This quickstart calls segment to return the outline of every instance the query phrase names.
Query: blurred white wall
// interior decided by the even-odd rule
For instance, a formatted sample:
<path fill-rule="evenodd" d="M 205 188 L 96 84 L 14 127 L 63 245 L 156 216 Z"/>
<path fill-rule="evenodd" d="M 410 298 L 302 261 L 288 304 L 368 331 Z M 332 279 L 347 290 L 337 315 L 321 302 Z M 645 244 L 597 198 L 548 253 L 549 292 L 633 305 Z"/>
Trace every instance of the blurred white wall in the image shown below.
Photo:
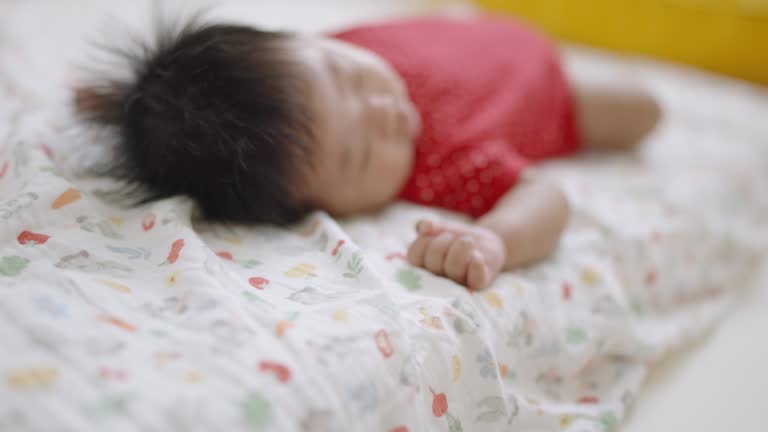
<path fill-rule="evenodd" d="M 155 10 L 168 17 L 183 17 L 205 8 L 211 18 L 252 24 L 267 28 L 314 32 L 329 30 L 351 24 L 393 17 L 429 13 L 439 10 L 453 10 L 469 3 L 462 0 L 132 0 L 0 0 L 0 74 L 10 79 L 17 93 L 19 88 L 25 91 L 25 98 L 50 100 L 55 96 L 65 97 L 69 84 L 77 81 L 82 66 L 87 66 L 96 51 L 93 44 L 120 45 L 130 35 L 144 35 L 151 27 Z"/>

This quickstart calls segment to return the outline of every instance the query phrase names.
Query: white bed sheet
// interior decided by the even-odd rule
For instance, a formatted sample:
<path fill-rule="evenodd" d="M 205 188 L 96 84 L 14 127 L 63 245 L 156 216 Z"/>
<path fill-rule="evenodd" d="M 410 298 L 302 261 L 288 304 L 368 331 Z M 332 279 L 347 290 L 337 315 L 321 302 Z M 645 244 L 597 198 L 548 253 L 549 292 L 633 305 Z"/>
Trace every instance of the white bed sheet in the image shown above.
<path fill-rule="evenodd" d="M 623 429 L 629 432 L 690 430 L 704 432 L 717 432 L 725 430 L 761 431 L 768 429 L 768 414 L 763 403 L 768 394 L 768 347 L 762 342 L 768 326 L 768 265 L 764 265 L 750 288 L 739 293 L 723 322 L 687 346 L 672 352 L 652 371 Z M 768 147 L 768 132 L 758 119 L 768 117 L 768 89 L 675 68 L 646 64 L 641 75 L 660 89 L 667 107 L 675 116 L 667 130 L 668 135 L 687 143 L 687 152 L 697 151 L 701 142 L 717 142 L 723 157 L 727 159 L 731 143 L 752 141 L 759 150 Z M 622 68 L 597 69 L 581 64 L 582 68 L 576 67 L 578 73 L 613 74 Z M 758 237 L 764 235 L 764 228 L 755 233 Z M 763 189 L 763 182 L 758 180 L 754 184 Z M 768 243 L 761 243 L 762 250 L 768 250 Z M 629 64 L 641 64 L 645 62 L 629 60 Z M 745 197 L 733 197 L 741 201 Z"/>
<path fill-rule="evenodd" d="M 650 84 L 664 98 L 668 120 L 640 158 L 588 159 L 552 164 L 542 170 L 563 182 L 577 210 L 559 256 L 539 267 L 502 277 L 492 289 L 471 297 L 452 284 L 403 265 L 399 257 L 412 236 L 411 223 L 426 210 L 401 204 L 380 215 L 337 223 L 320 214 L 292 232 L 269 229 L 224 229 L 189 225 L 187 202 L 173 200 L 131 211 L 118 210 L 98 198 L 105 184 L 70 180 L 56 175 L 75 158 L 63 103 L 62 85 L 71 78 L 56 60 L 72 59 L 83 31 L 99 15 L 56 3 L 4 4 L 11 8 L 0 53 L 0 89 L 8 103 L 2 107 L 3 122 L 0 193 L 8 223 L 0 229 L 2 264 L 0 330 L 4 347 L 14 354 L 0 360 L 7 385 L 0 390 L 0 429 L 43 430 L 55 420 L 62 430 L 131 429 L 372 430 L 615 430 L 637 393 L 649 367 L 671 349 L 698 337 L 716 322 L 752 268 L 754 253 L 766 241 L 766 127 L 761 122 L 768 98 L 750 86 L 629 62 L 618 62 L 580 52 L 570 57 L 574 72 L 592 76 L 631 75 Z M 402 12 L 403 3 L 338 13 L 321 7 L 308 28 L 341 23 L 350 18 Z M 245 15 L 243 3 L 231 2 L 219 13 L 259 22 L 290 19 L 291 3 L 270 19 Z M 24 230 L 52 236 L 42 244 L 20 244 Z M 137 9 L 111 2 L 114 15 L 138 17 Z M 41 141 L 53 150 L 54 162 L 47 161 Z M 49 37 L 25 37 L 45 28 Z M 721 410 L 733 405 L 720 400 Z M 655 412 L 640 418 L 657 419 Z"/>
<path fill-rule="evenodd" d="M 764 343 L 765 333 L 768 328 L 768 267 L 764 269 L 753 289 L 743 293 L 722 323 L 717 326 L 711 334 L 689 348 L 674 354 L 651 374 L 646 387 L 641 393 L 624 429 L 628 432 L 658 431 L 662 432 L 688 430 L 700 432 L 717 432 L 729 430 L 748 431 L 762 431 L 768 429 L 768 415 L 763 402 L 768 399 L 768 346 Z"/>

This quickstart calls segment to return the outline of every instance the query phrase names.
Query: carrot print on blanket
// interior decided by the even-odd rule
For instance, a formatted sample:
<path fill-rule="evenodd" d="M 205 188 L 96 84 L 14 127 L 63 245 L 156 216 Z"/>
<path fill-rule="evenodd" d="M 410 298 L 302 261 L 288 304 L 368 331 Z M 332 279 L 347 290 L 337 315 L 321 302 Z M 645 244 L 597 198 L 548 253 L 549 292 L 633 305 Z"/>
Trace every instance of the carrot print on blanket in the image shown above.
<path fill-rule="evenodd" d="M 579 405 L 580 404 L 598 404 L 599 402 L 599 398 L 595 396 L 587 395 L 589 396 L 584 396 L 578 400 Z"/>
<path fill-rule="evenodd" d="M 98 370 L 99 377 L 105 380 L 112 381 L 126 381 L 129 375 L 123 370 L 103 367 Z"/>
<path fill-rule="evenodd" d="M 294 323 L 288 320 L 280 320 L 279 322 L 278 320 L 276 327 L 275 332 L 278 337 L 280 337 L 284 336 L 287 331 L 295 326 Z"/>
<path fill-rule="evenodd" d="M 249 279 L 249 284 L 253 287 L 260 290 L 263 290 L 265 286 L 269 284 L 269 280 L 265 278 L 261 277 L 253 277 Z"/>
<path fill-rule="evenodd" d="M 564 282 L 562 285 L 561 292 L 562 290 L 562 296 L 565 301 L 570 301 L 572 297 L 572 287 L 568 282 Z"/>
<path fill-rule="evenodd" d="M 654 286 L 657 280 L 657 273 L 653 270 L 649 270 L 646 274 L 645 281 L 647 286 Z"/>
<path fill-rule="evenodd" d="M 267 361 L 262 361 L 259 365 L 259 370 L 263 372 L 267 372 L 272 374 L 282 383 L 286 383 L 290 380 L 292 375 L 290 369 L 284 365 L 280 363 Z"/>
<path fill-rule="evenodd" d="M 174 264 L 178 259 L 183 248 L 185 244 L 184 239 L 178 239 L 172 243 L 171 249 L 167 257 L 166 261 L 161 264 L 162 265 Z"/>
<path fill-rule="evenodd" d="M 18 243 L 23 245 L 30 244 L 34 244 L 34 245 L 46 243 L 50 237 L 49 235 L 39 233 L 35 233 L 30 231 L 25 230 L 20 233 L 17 238 Z"/>
<path fill-rule="evenodd" d="M 137 331 L 137 327 L 132 324 L 125 321 L 119 318 L 113 316 L 107 315 L 99 315 L 98 318 L 99 320 L 117 327 L 127 331 L 133 333 Z"/>
<path fill-rule="evenodd" d="M 52 149 L 47 144 L 43 143 L 40 145 L 44 153 L 47 157 L 49 159 L 53 159 L 54 155 L 54 153 Z"/>
<path fill-rule="evenodd" d="M 388 261 L 393 261 L 394 259 L 398 259 L 407 262 L 407 258 L 403 253 L 399 252 L 394 252 L 386 255 L 385 258 Z"/>
<path fill-rule="evenodd" d="M 230 252 L 226 251 L 219 251 L 221 252 L 217 252 L 216 255 L 221 258 L 228 261 L 233 261 L 233 256 Z"/>
<path fill-rule="evenodd" d="M 151 212 L 150 212 L 146 215 L 145 215 L 141 222 L 142 229 L 145 233 L 146 232 L 150 230 L 155 226 L 156 220 L 156 216 Z"/>
<path fill-rule="evenodd" d="M 376 333 L 374 337 L 376 345 L 380 352 L 384 358 L 388 358 L 392 356 L 394 352 L 394 350 L 387 333 L 383 328 Z"/>
<path fill-rule="evenodd" d="M 447 397 L 445 393 L 437 393 L 430 387 L 429 389 L 433 396 L 432 412 L 435 417 L 442 417 L 447 412 L 448 406 Z"/>
<path fill-rule="evenodd" d="M 331 253 L 331 255 L 335 257 L 339 252 L 341 248 L 345 243 L 345 241 L 343 240 L 339 240 L 334 248 Z"/>
<path fill-rule="evenodd" d="M 81 197 L 80 192 L 76 189 L 70 187 L 59 195 L 54 201 L 51 206 L 52 209 L 59 209 L 72 203 L 78 201 Z"/>

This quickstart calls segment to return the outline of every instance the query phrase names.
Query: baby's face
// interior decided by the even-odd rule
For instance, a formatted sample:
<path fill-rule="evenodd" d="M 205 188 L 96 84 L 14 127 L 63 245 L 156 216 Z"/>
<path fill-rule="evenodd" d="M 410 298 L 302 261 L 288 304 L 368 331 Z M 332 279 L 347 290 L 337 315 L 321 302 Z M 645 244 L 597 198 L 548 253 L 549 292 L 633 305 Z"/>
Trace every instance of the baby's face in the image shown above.
<path fill-rule="evenodd" d="M 377 209 L 394 200 L 407 179 L 412 165 L 414 140 L 420 132 L 420 117 L 408 96 L 402 80 L 390 65 L 374 54 L 343 42 L 326 38 L 302 38 L 297 41 L 300 45 L 299 54 L 311 72 L 310 94 L 306 96 L 312 108 L 314 131 L 316 135 L 305 198 L 336 215 L 343 215 Z"/>

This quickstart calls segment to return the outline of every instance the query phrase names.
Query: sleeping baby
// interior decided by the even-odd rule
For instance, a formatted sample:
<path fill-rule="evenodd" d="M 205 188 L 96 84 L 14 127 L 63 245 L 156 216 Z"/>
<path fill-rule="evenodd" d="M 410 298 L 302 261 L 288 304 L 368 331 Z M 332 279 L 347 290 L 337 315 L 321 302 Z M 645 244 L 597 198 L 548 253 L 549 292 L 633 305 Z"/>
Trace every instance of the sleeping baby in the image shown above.
<path fill-rule="evenodd" d="M 111 127 L 117 132 L 121 150 L 112 174 L 147 187 L 150 199 L 182 194 L 193 198 L 208 219 L 233 222 L 289 224 L 318 209 L 340 216 L 373 211 L 399 199 L 458 212 L 472 217 L 470 224 L 423 219 L 416 226 L 417 236 L 407 251 L 409 262 L 474 289 L 486 287 L 500 272 L 540 260 L 554 251 L 568 219 L 569 205 L 558 187 L 526 170 L 538 162 L 586 150 L 631 148 L 655 127 L 661 112 L 651 95 L 630 85 L 589 84 L 570 79 L 563 70 L 555 45 L 536 31 L 512 19 L 480 18 L 420 18 L 359 27 L 323 36 L 264 31 L 246 26 L 201 22 L 161 34 L 154 46 L 129 57 L 134 74 L 131 80 L 105 80 L 76 90 L 77 111 L 87 120 Z"/>

